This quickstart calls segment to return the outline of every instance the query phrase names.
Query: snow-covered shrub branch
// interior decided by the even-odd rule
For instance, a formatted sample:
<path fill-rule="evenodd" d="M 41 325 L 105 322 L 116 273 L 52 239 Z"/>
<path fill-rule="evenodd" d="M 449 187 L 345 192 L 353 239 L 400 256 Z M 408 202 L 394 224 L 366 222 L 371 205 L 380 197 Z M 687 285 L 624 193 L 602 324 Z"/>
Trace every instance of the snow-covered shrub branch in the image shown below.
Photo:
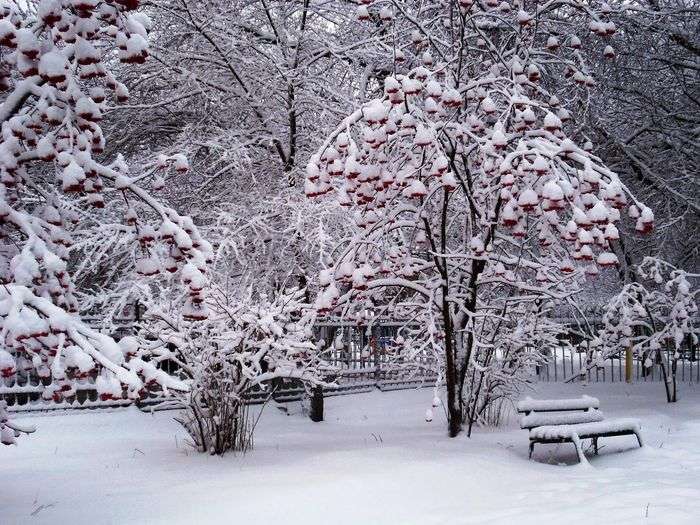
<path fill-rule="evenodd" d="M 257 291 L 274 290 L 287 286 L 306 287 L 323 263 L 328 261 L 337 241 L 348 233 L 346 210 L 335 203 L 308 200 L 296 190 L 289 189 L 253 202 L 223 204 L 215 224 L 207 228 L 207 236 L 216 246 L 217 271 L 233 279 L 249 282 L 254 281 Z"/>

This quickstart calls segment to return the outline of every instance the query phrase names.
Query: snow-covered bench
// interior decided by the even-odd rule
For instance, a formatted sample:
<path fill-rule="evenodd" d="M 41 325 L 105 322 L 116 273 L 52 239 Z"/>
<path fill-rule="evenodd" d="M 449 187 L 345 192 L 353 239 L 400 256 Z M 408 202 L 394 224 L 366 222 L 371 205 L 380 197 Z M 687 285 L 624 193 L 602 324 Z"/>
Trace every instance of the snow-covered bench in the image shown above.
<path fill-rule="evenodd" d="M 574 444 L 580 462 L 587 462 L 581 444 L 582 439 L 592 439 L 595 454 L 598 454 L 598 438 L 627 435 L 635 435 L 641 448 L 642 440 L 638 421 L 631 419 L 623 419 L 605 420 L 603 414 L 599 409 L 600 404 L 598 399 L 584 395 L 582 398 L 538 400 L 527 398 L 517 404 L 518 413 L 524 414 L 520 420 L 520 427 L 529 431 L 529 458 L 533 453 L 535 444 L 539 443 L 543 444 L 562 443 L 570 442 Z"/>

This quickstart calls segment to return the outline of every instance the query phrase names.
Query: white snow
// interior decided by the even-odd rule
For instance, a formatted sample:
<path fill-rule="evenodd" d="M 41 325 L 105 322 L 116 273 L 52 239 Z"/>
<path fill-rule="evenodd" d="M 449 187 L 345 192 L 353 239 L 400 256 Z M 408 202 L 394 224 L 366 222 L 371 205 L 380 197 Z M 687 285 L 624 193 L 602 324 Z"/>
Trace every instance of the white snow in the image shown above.
<path fill-rule="evenodd" d="M 19 422 L 36 424 L 38 433 L 21 437 L 19 447 L 0 447 L 4 487 L 0 500 L 5 524 L 105 523 L 196 524 L 236 522 L 248 525 L 276 523 L 313 525 L 318 524 L 537 524 L 548 522 L 574 524 L 691 524 L 700 513 L 700 390 L 690 384 L 682 389 L 679 403 L 666 405 L 660 383 L 627 385 L 604 383 L 587 385 L 540 384 L 537 397 L 574 397 L 589 393 L 599 398 L 609 416 L 639 418 L 647 447 L 638 448 L 632 437 L 601 439 L 600 456 L 589 456 L 592 469 L 576 465 L 575 449 L 569 444 L 536 446 L 533 461 L 527 461 L 528 438 L 515 421 L 499 429 L 477 429 L 473 437 L 446 438 L 443 407 L 433 408 L 433 422 L 424 421 L 434 393 L 430 389 L 326 398 L 326 422 L 314 424 L 299 413 L 298 404 L 289 405 L 290 416 L 270 406 L 262 416 L 253 453 L 222 458 L 196 454 L 186 448 L 172 411 L 146 415 L 132 408 L 98 412 L 78 411 L 32 417 L 20 417 Z"/>
<path fill-rule="evenodd" d="M 617 257 L 614 253 L 610 252 L 603 252 L 599 254 L 597 260 L 598 264 L 602 266 L 608 266 L 615 265 L 619 262 Z"/>
<path fill-rule="evenodd" d="M 545 116 L 543 124 L 546 129 L 551 130 L 559 129 L 563 126 L 560 118 L 553 114 L 548 112 Z"/>
<path fill-rule="evenodd" d="M 43 54 L 39 62 L 39 72 L 44 78 L 60 81 L 65 78 L 66 73 L 68 69 L 68 64 L 65 56 L 58 52 L 53 51 Z"/>

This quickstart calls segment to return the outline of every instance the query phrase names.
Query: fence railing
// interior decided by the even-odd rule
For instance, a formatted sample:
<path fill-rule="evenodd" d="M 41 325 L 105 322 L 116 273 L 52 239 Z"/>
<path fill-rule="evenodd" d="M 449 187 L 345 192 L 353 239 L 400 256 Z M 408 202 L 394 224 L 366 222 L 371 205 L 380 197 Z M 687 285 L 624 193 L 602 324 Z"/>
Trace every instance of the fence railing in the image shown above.
<path fill-rule="evenodd" d="M 589 382 L 624 382 L 626 378 L 626 362 L 624 353 L 611 358 L 601 359 L 599 352 L 594 351 L 591 357 L 596 366 L 588 365 L 589 356 L 584 347 L 576 348 L 559 347 L 551 350 L 546 364 L 537 368 L 536 373 L 540 381 L 553 382 L 562 382 L 573 378 L 577 380 L 584 379 Z M 682 352 L 676 363 L 676 381 L 700 383 L 700 356 L 692 352 Z M 660 363 L 652 361 L 652 367 L 645 367 L 646 359 L 634 354 L 632 358 L 632 380 L 636 382 L 663 381 Z M 665 362 L 670 363 L 673 358 L 673 350 L 661 351 Z"/>
<path fill-rule="evenodd" d="M 371 391 L 375 389 L 390 390 L 417 388 L 434 385 L 438 377 L 426 366 L 418 368 L 395 362 L 387 356 L 370 354 L 360 357 L 353 357 L 364 352 L 359 348 L 357 352 L 349 351 L 328 362 L 338 369 L 333 377 L 326 378 L 332 383 L 324 389 L 324 395 L 329 396 Z M 75 382 L 76 393 L 73 397 L 56 401 L 48 393 L 52 392 L 59 384 L 54 384 L 50 378 L 41 378 L 31 371 L 20 372 L 11 378 L 0 378 L 0 398 L 7 402 L 11 411 L 36 411 L 87 408 L 105 408 L 131 405 L 133 401 L 127 399 L 117 400 L 103 400 L 99 397 L 95 383 L 96 374 Z M 280 402 L 300 399 L 305 393 L 304 385 L 294 380 L 283 380 L 272 389 L 254 391 L 249 397 L 251 403 L 261 402 L 271 397 Z M 161 403 L 169 399 L 159 393 L 155 392 L 136 403 L 140 406 L 147 406 Z"/>

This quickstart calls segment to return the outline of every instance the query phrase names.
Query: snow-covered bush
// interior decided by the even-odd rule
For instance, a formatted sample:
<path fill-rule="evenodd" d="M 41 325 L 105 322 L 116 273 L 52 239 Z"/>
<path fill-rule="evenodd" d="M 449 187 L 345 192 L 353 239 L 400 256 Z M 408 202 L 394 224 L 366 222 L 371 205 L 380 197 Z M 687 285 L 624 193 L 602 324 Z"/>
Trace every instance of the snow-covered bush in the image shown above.
<path fill-rule="evenodd" d="M 656 362 L 661 368 L 668 402 L 675 402 L 677 398 L 676 371 L 680 350 L 684 344 L 697 345 L 700 332 L 697 298 L 700 290 L 697 285 L 700 275 L 686 272 L 658 259 L 648 257 L 635 269 L 640 281 L 627 284 L 605 307 L 603 318 L 604 325 L 596 343 L 603 348 L 603 359 L 617 356 L 629 349 L 643 360 L 643 367 L 650 368 Z M 671 359 L 666 359 L 667 353 Z"/>
<path fill-rule="evenodd" d="M 561 1 L 533 5 L 457 0 L 430 3 L 378 1 L 358 9 L 358 24 L 368 20 L 367 44 L 384 48 L 392 70 L 383 80 L 383 93 L 346 117 L 328 137 L 308 163 L 305 191 L 310 198 L 330 195 L 353 212 L 357 234 L 336 246 L 332 260 L 318 277 L 321 288 L 316 305 L 321 311 L 360 316 L 368 309 L 421 326 L 406 338 L 407 352 L 434 351 L 441 366 L 439 375 L 446 385 L 449 434 L 458 435 L 464 421 L 476 423 L 492 401 L 514 394 L 554 339 L 558 327 L 540 318 L 555 302 L 569 300 L 579 290 L 579 282 L 619 263 L 613 247 L 621 235 L 616 225 L 632 200 L 637 232 L 651 232 L 654 222 L 653 212 L 635 199 L 603 161 L 591 153 L 592 145 L 581 133 L 577 118 L 583 118 L 596 81 L 590 74 L 579 33 L 590 32 L 606 40 L 616 32 L 608 8 Z"/>
<path fill-rule="evenodd" d="M 280 381 L 292 379 L 313 385 L 322 385 L 331 369 L 323 363 L 313 341 L 313 324 L 316 313 L 303 302 L 304 291 L 294 289 L 282 292 L 270 297 L 252 293 L 249 289 L 245 296 L 234 298 L 225 293 L 220 293 L 214 285 L 208 300 L 209 317 L 205 320 L 195 323 L 183 323 L 153 309 L 147 314 L 154 319 L 148 330 L 158 341 L 148 343 L 152 346 L 167 345 L 172 351 L 170 358 L 178 365 L 180 374 L 186 379 L 190 387 L 189 392 L 178 395 L 187 407 L 177 419 L 187 431 L 198 451 L 214 454 L 223 454 L 228 451 L 245 451 L 253 445 L 254 422 L 249 419 L 247 402 L 253 392 L 273 394 Z"/>
<path fill-rule="evenodd" d="M 135 273 L 128 276 L 136 282 L 163 271 L 178 272 L 185 264 L 203 271 L 212 251 L 189 219 L 164 206 L 139 184 L 155 175 L 155 170 L 134 176 L 120 155 L 115 159 L 104 158 L 105 138 L 100 123 L 113 105 L 127 101 L 129 92 L 110 69 L 117 58 L 124 64 L 141 64 L 148 55 L 148 17 L 135 11 L 139 1 L 107 0 L 32 0 L 24 2 L 0 1 L 0 36 L 2 83 L 0 114 L 0 333 L 4 377 L 12 377 L 19 368 L 24 373 L 34 373 L 54 386 L 43 393 L 45 399 L 72 399 L 77 382 L 98 374 L 96 387 L 101 399 L 141 398 L 149 389 L 184 390 L 187 385 L 157 369 L 150 353 L 127 351 L 112 339 L 85 325 L 78 316 L 87 289 L 77 290 L 72 275 L 76 261 L 72 250 L 74 239 L 91 231 L 96 244 L 107 244 L 114 232 L 101 226 L 120 216 L 119 236 L 136 249 Z M 174 155 L 159 160 L 161 170 L 187 170 L 186 158 Z M 187 299 L 186 312 L 193 317 L 200 318 L 201 291 Z"/>

